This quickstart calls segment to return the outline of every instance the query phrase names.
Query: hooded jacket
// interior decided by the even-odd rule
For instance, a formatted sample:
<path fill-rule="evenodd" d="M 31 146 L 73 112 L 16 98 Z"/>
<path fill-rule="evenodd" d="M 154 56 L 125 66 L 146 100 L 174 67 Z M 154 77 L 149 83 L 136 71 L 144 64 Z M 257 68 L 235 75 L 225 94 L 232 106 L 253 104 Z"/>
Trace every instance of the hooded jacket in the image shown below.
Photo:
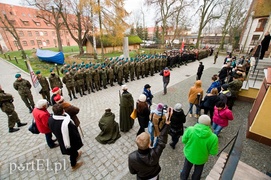
<path fill-rule="evenodd" d="M 193 164 L 197 165 L 201 165 L 206 163 L 208 160 L 209 155 L 216 155 L 218 152 L 218 139 L 216 135 L 214 134 L 209 126 L 202 124 L 196 124 L 196 125 L 189 127 L 185 130 L 184 134 L 182 137 L 182 141 L 184 144 L 184 154 L 187 160 Z"/>
<path fill-rule="evenodd" d="M 220 110 L 215 106 L 214 109 L 213 122 L 222 127 L 224 127 L 228 126 L 228 122 L 229 120 L 233 120 L 234 118 L 232 112 L 227 106 L 224 108 Z"/>
<path fill-rule="evenodd" d="M 191 87 L 188 95 L 188 99 L 189 103 L 194 104 L 199 104 L 199 102 L 197 98 L 197 94 L 200 93 L 200 101 L 203 97 L 203 89 L 201 87 L 202 84 L 200 80 L 199 80 L 197 81 L 196 81 L 194 86 Z"/>

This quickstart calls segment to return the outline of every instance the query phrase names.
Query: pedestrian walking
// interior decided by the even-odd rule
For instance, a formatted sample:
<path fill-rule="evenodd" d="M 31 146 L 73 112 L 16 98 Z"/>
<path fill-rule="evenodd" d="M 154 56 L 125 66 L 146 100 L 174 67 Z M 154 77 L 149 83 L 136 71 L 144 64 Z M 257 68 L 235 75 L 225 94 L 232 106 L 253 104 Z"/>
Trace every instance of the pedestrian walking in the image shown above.
<path fill-rule="evenodd" d="M 169 84 L 170 80 L 170 71 L 166 66 L 165 69 L 160 72 L 160 75 L 163 76 L 163 95 L 167 94 L 167 85 Z"/>
<path fill-rule="evenodd" d="M 144 86 L 143 93 L 146 97 L 146 102 L 148 103 L 149 107 L 153 104 L 152 103 L 153 96 L 150 89 L 152 87 L 148 84 L 147 84 Z"/>
<path fill-rule="evenodd" d="M 204 69 L 204 66 L 202 62 L 199 62 L 199 67 L 198 67 L 196 80 L 200 80 Z"/>
<path fill-rule="evenodd" d="M 205 164 L 208 160 L 209 155 L 216 155 L 218 152 L 218 140 L 217 136 L 213 133 L 210 127 L 211 125 L 211 120 L 209 116 L 207 115 L 201 115 L 198 120 L 198 123 L 193 126 L 188 127 L 185 131 L 183 136 L 182 137 L 182 141 L 184 144 L 184 150 L 183 150 L 185 158 L 184 165 L 180 175 L 181 180 L 187 180 L 189 177 L 191 169 L 194 165 L 194 171 L 192 175 L 192 179 L 195 180 L 199 180 L 201 179 L 201 175 Z"/>
<path fill-rule="evenodd" d="M 79 168 L 83 165 L 83 162 L 78 162 L 82 154 L 82 151 L 78 151 L 83 145 L 79 132 L 73 121 L 71 120 L 70 116 L 66 113 L 65 112 L 63 108 L 60 104 L 56 104 L 52 107 L 54 115 L 49 118 L 49 122 L 48 123 L 51 130 L 56 137 L 59 143 L 60 147 L 60 149 L 63 155 L 69 155 L 70 157 L 70 163 L 73 171 L 77 170 Z"/>

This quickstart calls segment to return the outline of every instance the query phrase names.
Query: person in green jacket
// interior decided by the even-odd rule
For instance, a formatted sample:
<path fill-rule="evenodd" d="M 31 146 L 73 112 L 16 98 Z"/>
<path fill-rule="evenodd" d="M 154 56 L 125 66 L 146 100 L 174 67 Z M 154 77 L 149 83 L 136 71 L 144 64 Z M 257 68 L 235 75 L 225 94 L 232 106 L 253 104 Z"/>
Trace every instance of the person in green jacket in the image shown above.
<path fill-rule="evenodd" d="M 184 166 L 181 172 L 180 177 L 182 180 L 187 180 L 189 177 L 190 171 L 193 165 L 194 167 L 195 165 L 194 170 L 192 177 L 193 180 L 200 180 L 204 165 L 208 160 L 209 155 L 216 155 L 218 152 L 218 139 L 216 135 L 212 132 L 211 127 L 211 120 L 209 116 L 207 115 L 201 115 L 198 120 L 198 123 L 191 127 L 188 127 L 185 131 L 183 136 L 182 137 L 182 141 L 184 144 L 184 150 L 183 150 L 185 158 Z"/>

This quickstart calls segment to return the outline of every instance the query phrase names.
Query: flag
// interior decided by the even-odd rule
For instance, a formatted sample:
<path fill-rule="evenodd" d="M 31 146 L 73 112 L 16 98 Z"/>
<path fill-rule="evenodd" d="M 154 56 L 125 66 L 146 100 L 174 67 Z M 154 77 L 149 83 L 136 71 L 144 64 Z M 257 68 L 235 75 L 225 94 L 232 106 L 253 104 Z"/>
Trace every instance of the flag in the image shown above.
<path fill-rule="evenodd" d="M 183 39 L 180 51 L 182 53 L 184 50 L 185 42 L 184 44 L 184 39 Z"/>
<path fill-rule="evenodd" d="M 40 92 L 42 88 L 37 78 L 37 77 L 33 71 L 33 70 L 29 61 L 28 59 L 26 62 L 30 75 L 33 87 L 34 87 L 37 93 L 38 93 Z"/>

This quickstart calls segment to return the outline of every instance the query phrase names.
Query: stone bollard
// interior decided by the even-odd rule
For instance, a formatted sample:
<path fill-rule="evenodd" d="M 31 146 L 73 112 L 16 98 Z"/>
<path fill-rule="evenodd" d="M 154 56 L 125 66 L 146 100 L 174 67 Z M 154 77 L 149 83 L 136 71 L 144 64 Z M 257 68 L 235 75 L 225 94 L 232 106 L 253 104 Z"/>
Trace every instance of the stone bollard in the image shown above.
<path fill-rule="evenodd" d="M 8 53 L 8 57 L 11 62 L 11 60 L 10 55 Z"/>

